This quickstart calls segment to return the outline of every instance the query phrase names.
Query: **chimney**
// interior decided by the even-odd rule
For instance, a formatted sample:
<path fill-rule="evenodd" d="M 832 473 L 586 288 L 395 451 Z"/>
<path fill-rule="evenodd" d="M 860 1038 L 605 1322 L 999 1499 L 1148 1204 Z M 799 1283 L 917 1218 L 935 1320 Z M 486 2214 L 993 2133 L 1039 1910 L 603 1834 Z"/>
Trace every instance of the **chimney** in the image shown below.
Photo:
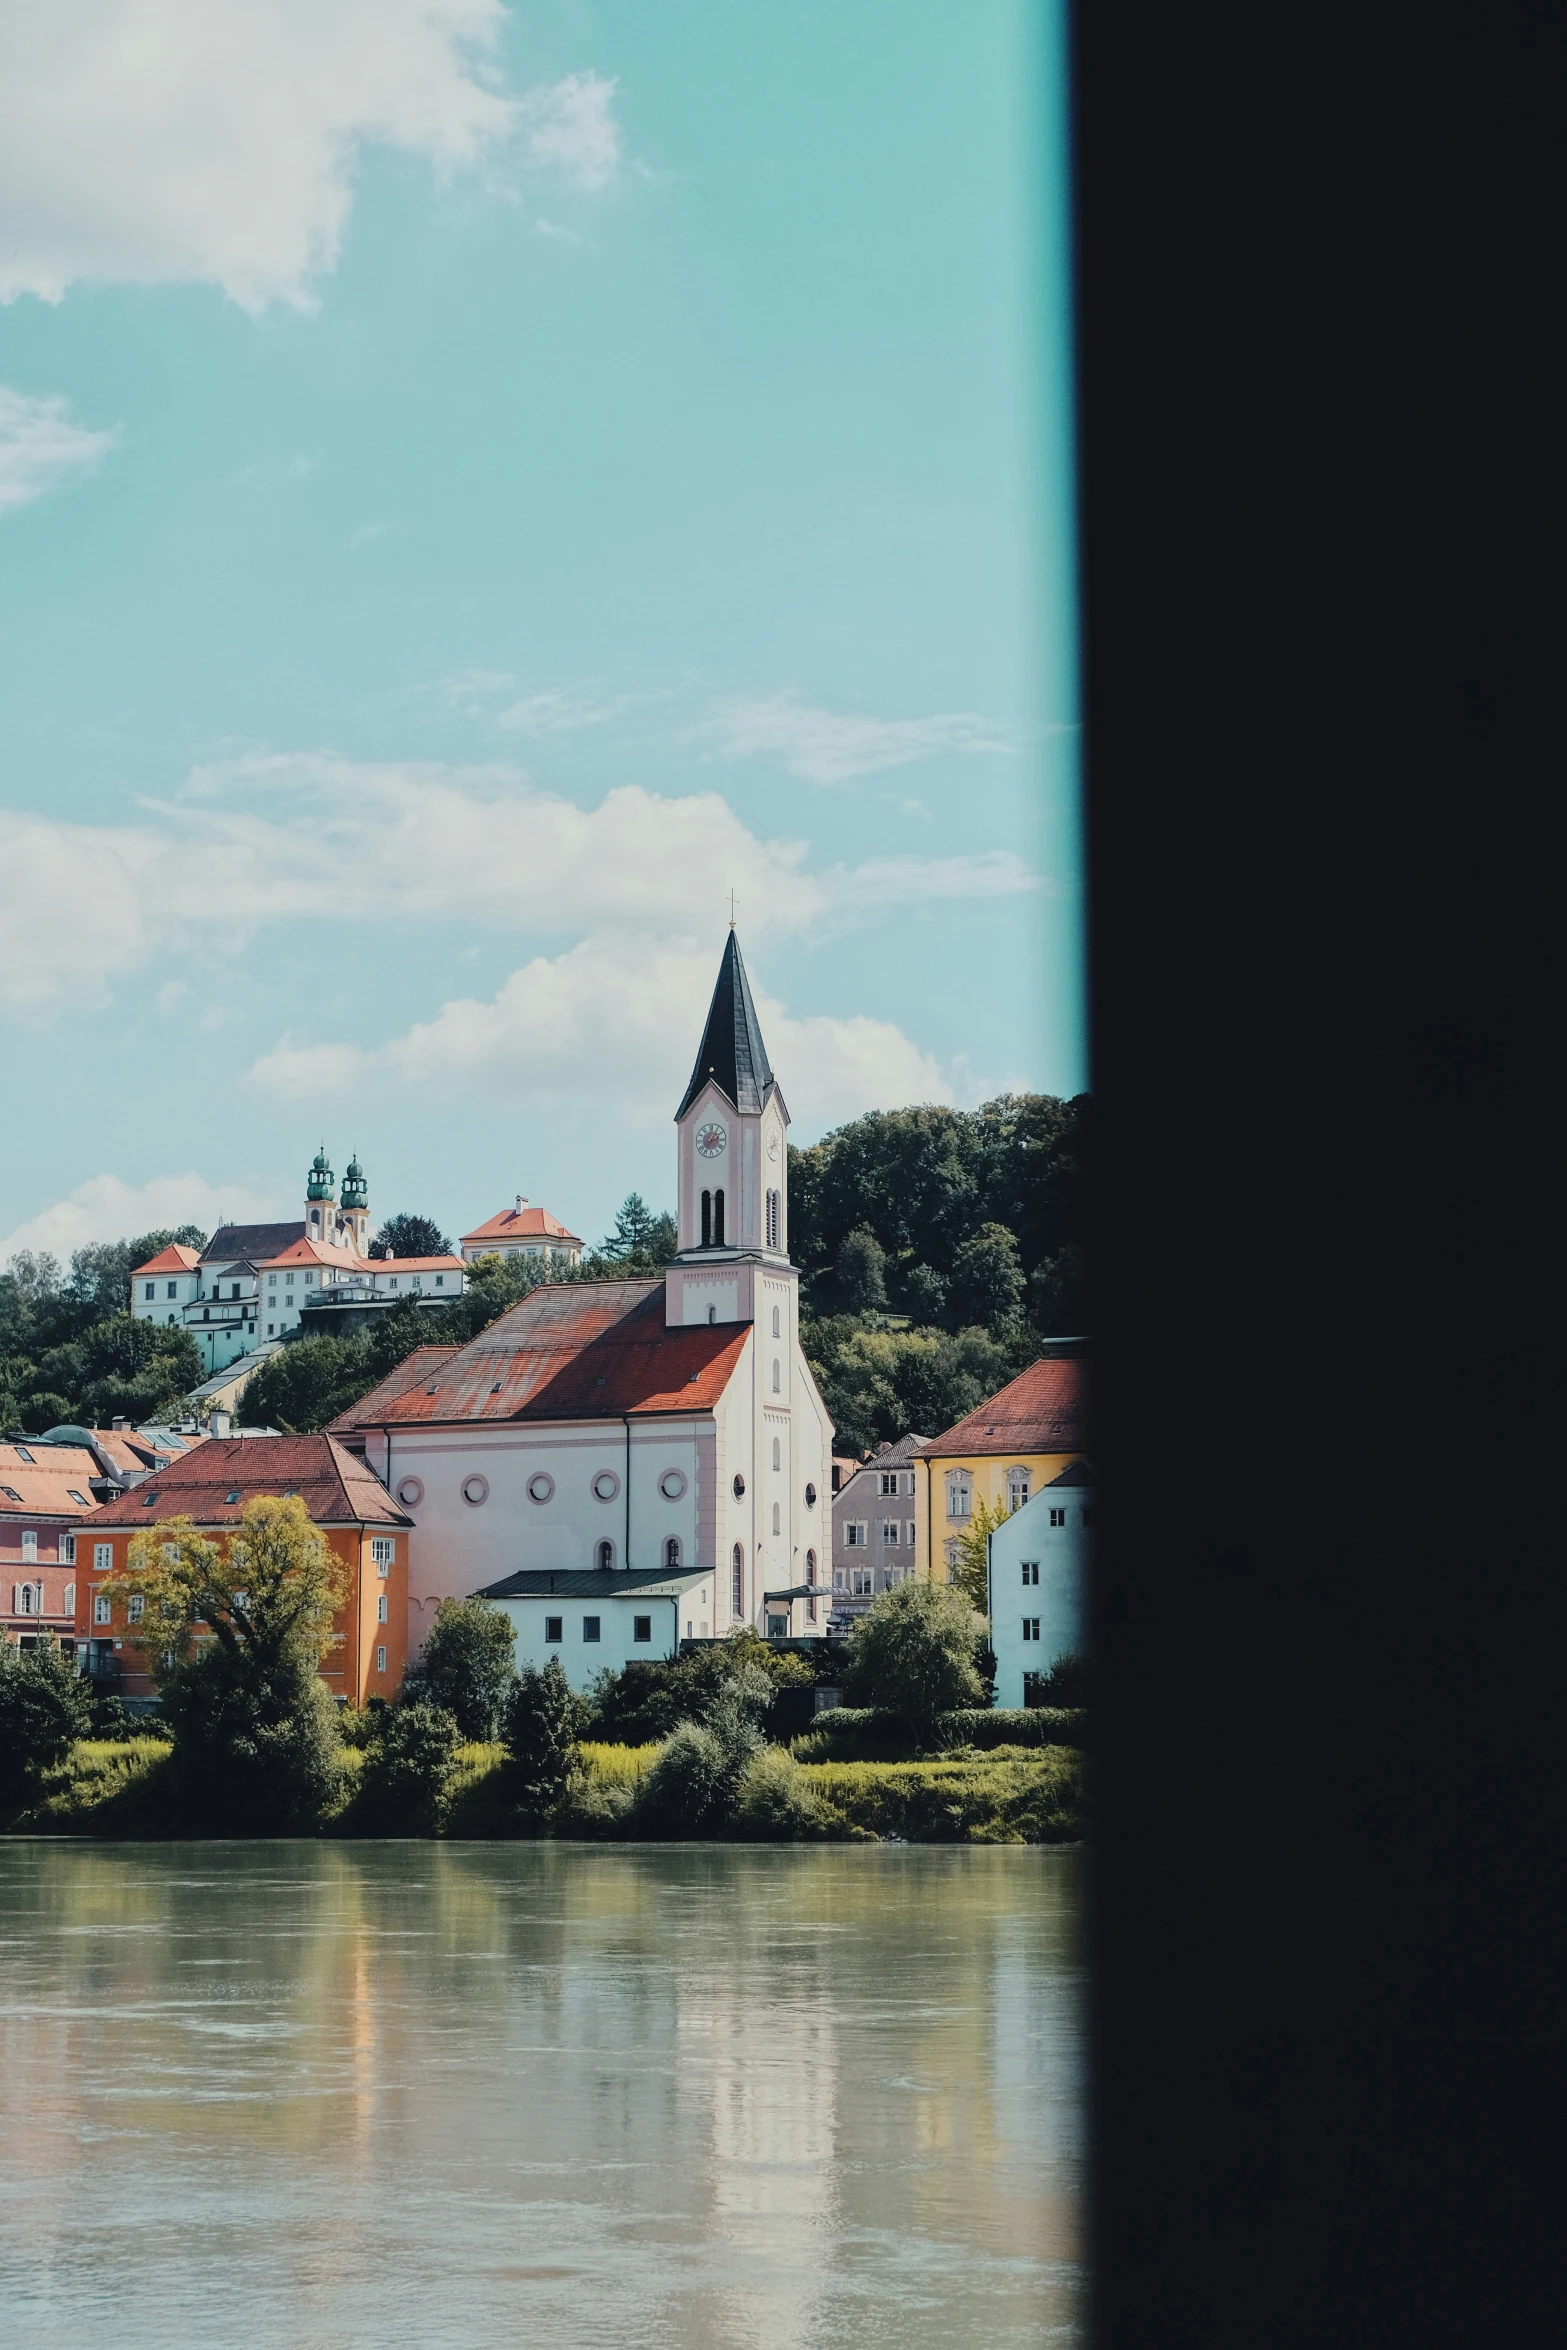
<path fill-rule="evenodd" d="M 124 1415 L 115 1415 L 111 1421 L 111 1428 L 115 1431 L 123 1430 L 127 1424 Z"/>
<path fill-rule="evenodd" d="M 520 1194 L 516 1196 L 516 1204 L 515 1213 L 520 1217 L 527 1204 L 527 1200 L 526 1195 Z"/>
<path fill-rule="evenodd" d="M 214 1410 L 210 1415 L 209 1429 L 212 1436 L 218 1438 L 227 1438 L 230 1432 L 231 1416 L 227 1411 Z"/>

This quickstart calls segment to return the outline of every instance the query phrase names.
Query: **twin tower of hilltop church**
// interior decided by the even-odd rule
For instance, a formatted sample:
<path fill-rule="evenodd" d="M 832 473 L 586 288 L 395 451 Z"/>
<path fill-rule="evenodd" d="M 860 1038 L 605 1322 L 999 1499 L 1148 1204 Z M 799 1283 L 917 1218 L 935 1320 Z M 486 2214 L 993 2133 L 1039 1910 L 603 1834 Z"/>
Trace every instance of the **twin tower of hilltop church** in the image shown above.
<path fill-rule="evenodd" d="M 337 1202 L 334 1173 L 327 1159 L 323 1142 L 314 1160 L 307 1182 L 303 1236 L 311 1240 L 346 1248 L 363 1259 L 368 1253 L 369 1216 L 367 1182 L 356 1155 L 351 1158 L 344 1178 L 341 1202 Z"/>

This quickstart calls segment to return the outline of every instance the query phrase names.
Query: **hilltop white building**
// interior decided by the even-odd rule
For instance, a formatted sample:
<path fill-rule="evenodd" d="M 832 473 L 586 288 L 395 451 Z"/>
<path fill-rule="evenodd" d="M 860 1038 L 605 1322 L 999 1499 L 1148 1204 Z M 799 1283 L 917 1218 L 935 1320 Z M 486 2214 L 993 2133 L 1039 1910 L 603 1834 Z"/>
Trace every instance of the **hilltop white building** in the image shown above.
<path fill-rule="evenodd" d="M 692 1078 L 676 1113 L 678 1254 L 662 1279 L 545 1284 L 460 1349 L 421 1348 L 331 1430 L 362 1453 L 412 1519 L 409 1654 L 419 1648 L 441 1598 L 483 1591 L 517 1623 L 519 1662 L 557 1655 L 578 1687 L 600 1667 L 636 1655 L 669 1655 L 679 1638 L 721 1635 L 740 1623 L 773 1633 L 825 1631 L 830 1597 L 831 1423 L 798 1341 L 798 1276 L 788 1257 L 787 1108 L 766 1054 L 736 937 L 731 930 Z"/>

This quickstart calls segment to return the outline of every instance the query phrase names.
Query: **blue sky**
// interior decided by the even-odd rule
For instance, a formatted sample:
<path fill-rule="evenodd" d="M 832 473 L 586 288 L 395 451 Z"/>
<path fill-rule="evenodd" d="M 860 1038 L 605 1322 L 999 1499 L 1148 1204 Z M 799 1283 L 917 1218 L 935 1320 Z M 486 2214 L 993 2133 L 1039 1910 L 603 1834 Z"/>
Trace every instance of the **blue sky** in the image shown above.
<path fill-rule="evenodd" d="M 873 1105 L 1084 1086 L 1062 29 L 1053 9 L 868 0 L 808 11 L 722 0 L 504 6 L 481 0 L 76 0 L 20 32 L 0 26 L 0 1055 L 11 1145 L 0 1157 L 0 1255 L 168 1222 L 292 1209 L 318 1140 L 367 1166 L 373 1214 L 416 1205 L 461 1231 L 524 1191 L 595 1240 L 627 1190 L 672 1195 L 672 1117 L 693 1056 L 735 889 L 741 937 L 799 1142 Z"/>

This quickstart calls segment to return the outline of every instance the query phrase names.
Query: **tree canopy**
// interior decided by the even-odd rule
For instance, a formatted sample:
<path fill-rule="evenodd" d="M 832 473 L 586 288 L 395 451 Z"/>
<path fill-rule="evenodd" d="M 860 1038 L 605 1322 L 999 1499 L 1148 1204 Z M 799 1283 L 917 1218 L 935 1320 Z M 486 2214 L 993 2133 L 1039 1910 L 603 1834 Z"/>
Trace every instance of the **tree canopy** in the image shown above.
<path fill-rule="evenodd" d="M 928 1739 L 942 1713 L 984 1703 L 984 1686 L 976 1655 L 987 1626 L 962 1587 L 911 1580 L 880 1594 L 854 1629 L 843 1691 L 850 1704 L 884 1708 L 900 1715 L 919 1736 Z"/>
<path fill-rule="evenodd" d="M 0 1275 L 0 1427 L 38 1433 L 62 1420 L 92 1425 L 119 1414 L 136 1421 L 173 1415 L 202 1376 L 204 1367 L 194 1340 L 181 1327 L 133 1321 L 129 1312 L 131 1271 L 175 1241 L 199 1249 L 207 1238 L 197 1226 L 154 1230 L 120 1242 L 89 1244 L 73 1252 L 67 1272 L 49 1252 L 17 1252 Z"/>
<path fill-rule="evenodd" d="M 654 1213 L 639 1193 L 629 1194 L 617 1213 L 613 1232 L 602 1243 L 599 1255 L 613 1266 L 660 1271 L 676 1254 L 677 1238 L 675 1219 L 669 1212 Z"/>
<path fill-rule="evenodd" d="M 412 1212 L 399 1212 L 387 1218 L 371 1243 L 368 1252 L 373 1259 L 423 1257 L 455 1254 L 453 1243 L 432 1218 Z"/>

